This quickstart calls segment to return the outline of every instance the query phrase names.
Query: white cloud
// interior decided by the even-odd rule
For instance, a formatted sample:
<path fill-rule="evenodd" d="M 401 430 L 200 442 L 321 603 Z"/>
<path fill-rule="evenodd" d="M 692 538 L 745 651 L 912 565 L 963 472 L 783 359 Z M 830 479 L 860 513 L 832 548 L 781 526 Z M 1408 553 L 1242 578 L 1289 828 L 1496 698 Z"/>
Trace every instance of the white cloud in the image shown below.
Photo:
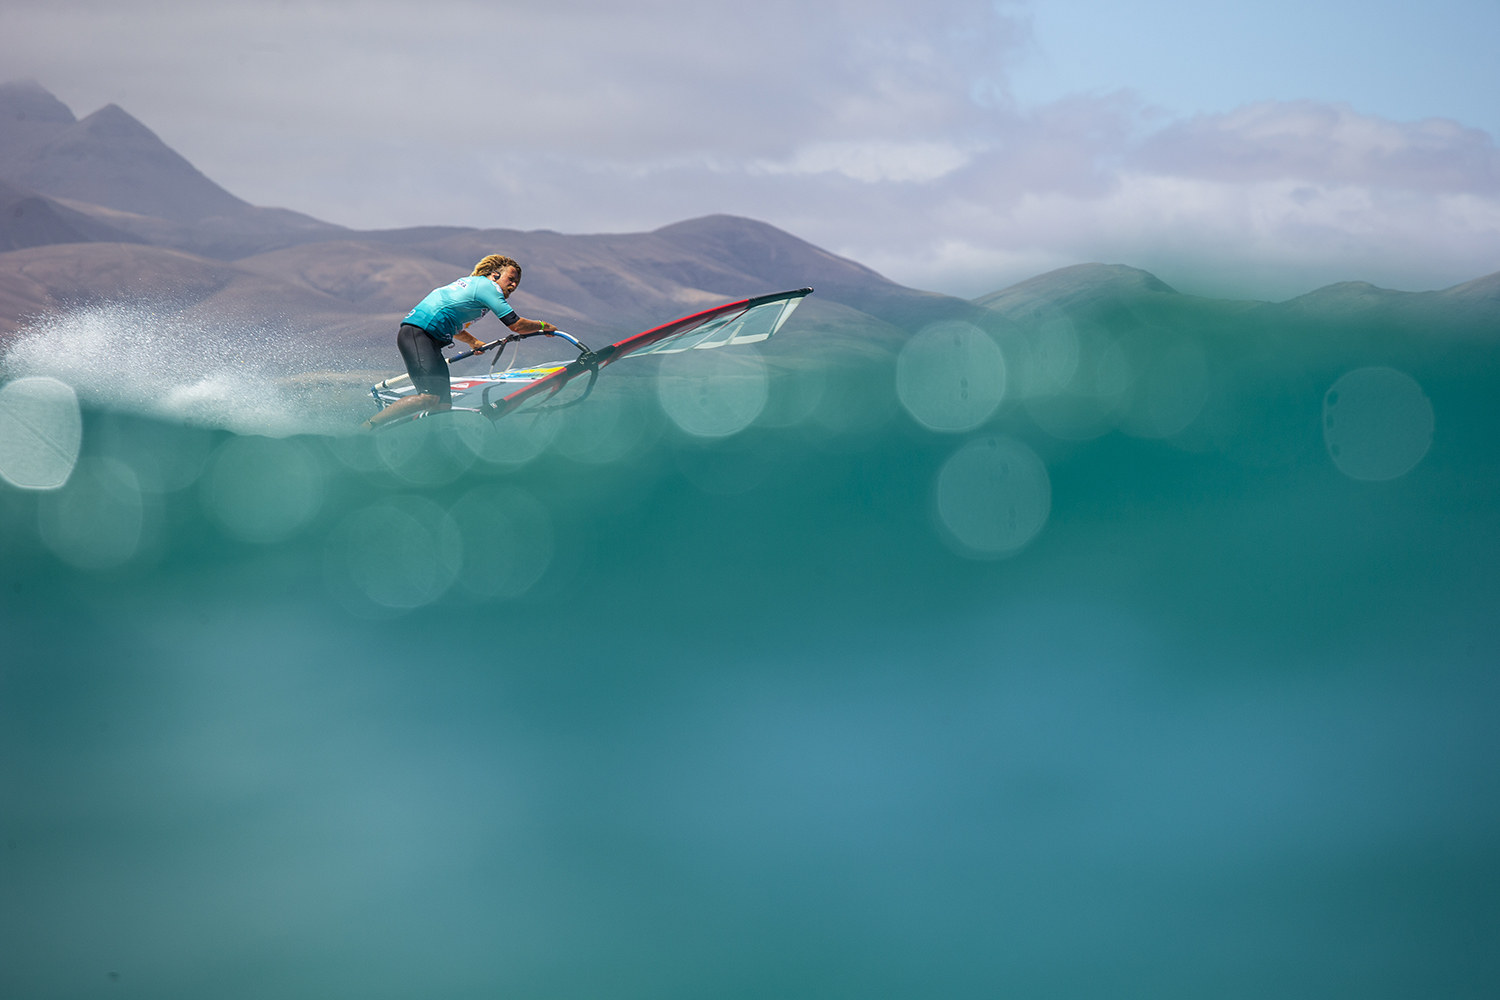
<path fill-rule="evenodd" d="M 1305 101 L 1261 104 L 1153 128 L 1127 98 L 1117 95 L 1099 99 L 1075 98 L 1007 121 L 995 144 L 953 174 L 901 204 L 885 202 L 874 224 L 834 245 L 878 268 L 900 266 L 907 281 L 973 296 L 1029 276 L 1037 266 L 1101 260 L 1147 267 L 1187 291 L 1281 299 L 1333 281 L 1360 279 L 1407 289 L 1443 287 L 1500 269 L 1500 152 L 1488 134 L 1447 121 L 1393 122 L 1337 105 Z"/>
<path fill-rule="evenodd" d="M 909 282 L 944 285 L 958 294 L 977 295 L 1055 266 L 1087 260 L 1132 264 L 1155 272 L 1184 291 L 1241 297 L 1282 299 L 1337 280 L 1363 280 L 1406 289 L 1442 287 L 1500 269 L 1500 199 L 1473 194 L 1433 193 L 1287 180 L 1241 183 L 1140 173 L 1120 173 L 1108 193 L 1094 196 L 1058 191 L 1025 194 L 1010 203 L 997 205 L 959 200 L 941 207 L 947 239 L 926 244 L 921 255 L 870 253 L 861 259 L 878 269 L 901 259 Z"/>
<path fill-rule="evenodd" d="M 749 171 L 770 174 L 805 174 L 836 173 L 866 183 L 886 181 L 924 183 L 934 181 L 970 163 L 970 154 L 950 144 L 935 142 L 902 143 L 878 141 L 814 143 L 800 149 L 785 162 L 757 161 L 750 165 Z"/>
<path fill-rule="evenodd" d="M 1500 193 L 1500 151 L 1489 134 L 1443 118 L 1401 123 L 1355 112 L 1349 105 L 1303 101 L 1258 103 L 1223 114 L 1198 116 L 1169 126 L 1146 141 L 1133 158 L 1136 164 L 1159 172 L 1234 181 L 1259 181 L 1281 179 L 1354 183 L 1418 190 Z"/>

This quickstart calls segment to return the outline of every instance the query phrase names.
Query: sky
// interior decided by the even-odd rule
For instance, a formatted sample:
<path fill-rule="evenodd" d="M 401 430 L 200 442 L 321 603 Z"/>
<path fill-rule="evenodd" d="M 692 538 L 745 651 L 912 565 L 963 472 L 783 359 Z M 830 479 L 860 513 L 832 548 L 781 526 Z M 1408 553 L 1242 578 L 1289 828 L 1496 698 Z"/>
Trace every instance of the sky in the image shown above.
<path fill-rule="evenodd" d="M 625 5 L 559 0 L 543 5 L 471 0 L 425 2 L 9 0 L 0 11 L 0 77 L 36 79 L 81 115 L 117 102 L 212 178 L 242 198 L 361 228 L 438 224 L 586 232 L 639 231 L 718 211 L 762 219 L 912 286 L 974 297 L 1053 268 L 1093 260 L 1144 267 L 1186 293 L 1282 299 L 1337 280 L 1363 280 L 1409 290 L 1444 287 L 1500 270 L 1500 68 L 1484 49 L 1500 32 L 1500 2 L 1444 0 L 1422 6 L 1323 0 L 1310 3 L 1062 0 L 998 3 L 957 0 L 739 4 L 673 0 Z"/>

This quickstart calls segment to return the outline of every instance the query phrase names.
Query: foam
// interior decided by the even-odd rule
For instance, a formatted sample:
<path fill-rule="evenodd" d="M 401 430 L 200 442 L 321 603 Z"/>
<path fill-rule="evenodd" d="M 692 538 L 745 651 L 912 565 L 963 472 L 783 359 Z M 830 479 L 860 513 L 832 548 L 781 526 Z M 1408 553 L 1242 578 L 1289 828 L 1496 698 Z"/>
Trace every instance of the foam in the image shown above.
<path fill-rule="evenodd" d="M 4 379 L 47 375 L 73 387 L 83 405 L 207 427 L 279 437 L 300 433 L 337 433 L 350 430 L 367 414 L 364 374 L 353 370 L 337 348 L 325 340 L 310 339 L 292 326 L 220 318 L 211 327 L 150 304 L 117 302 L 85 306 L 38 320 L 20 334 L 3 359 Z"/>

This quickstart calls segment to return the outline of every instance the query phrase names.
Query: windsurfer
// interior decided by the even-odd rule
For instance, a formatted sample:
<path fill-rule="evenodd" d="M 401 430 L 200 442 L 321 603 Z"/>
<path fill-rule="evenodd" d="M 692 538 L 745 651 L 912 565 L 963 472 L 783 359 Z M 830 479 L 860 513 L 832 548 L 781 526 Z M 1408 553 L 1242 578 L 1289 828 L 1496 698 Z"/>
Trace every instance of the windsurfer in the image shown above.
<path fill-rule="evenodd" d="M 514 333 L 551 332 L 557 328 L 544 321 L 523 318 L 508 304 L 507 297 L 515 291 L 521 280 L 521 266 L 511 257 L 493 254 L 478 261 L 471 275 L 430 292 L 403 320 L 396 342 L 417 393 L 382 409 L 363 425 L 367 430 L 393 419 L 425 411 L 440 411 L 452 408 L 449 369 L 440 349 L 458 340 L 479 351 L 485 344 L 466 331 L 469 325 L 490 311 Z"/>

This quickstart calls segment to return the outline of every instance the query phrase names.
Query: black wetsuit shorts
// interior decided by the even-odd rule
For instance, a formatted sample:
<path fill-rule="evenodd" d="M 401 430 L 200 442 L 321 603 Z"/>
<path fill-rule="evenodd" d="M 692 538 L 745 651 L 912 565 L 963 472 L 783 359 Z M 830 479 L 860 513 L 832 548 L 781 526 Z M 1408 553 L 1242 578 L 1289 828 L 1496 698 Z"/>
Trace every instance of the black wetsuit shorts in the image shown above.
<path fill-rule="evenodd" d="M 437 396 L 443 404 L 451 404 L 451 390 L 449 368 L 438 344 L 423 328 L 410 324 L 402 324 L 398 333 L 397 345 L 413 383 L 418 392 Z"/>

